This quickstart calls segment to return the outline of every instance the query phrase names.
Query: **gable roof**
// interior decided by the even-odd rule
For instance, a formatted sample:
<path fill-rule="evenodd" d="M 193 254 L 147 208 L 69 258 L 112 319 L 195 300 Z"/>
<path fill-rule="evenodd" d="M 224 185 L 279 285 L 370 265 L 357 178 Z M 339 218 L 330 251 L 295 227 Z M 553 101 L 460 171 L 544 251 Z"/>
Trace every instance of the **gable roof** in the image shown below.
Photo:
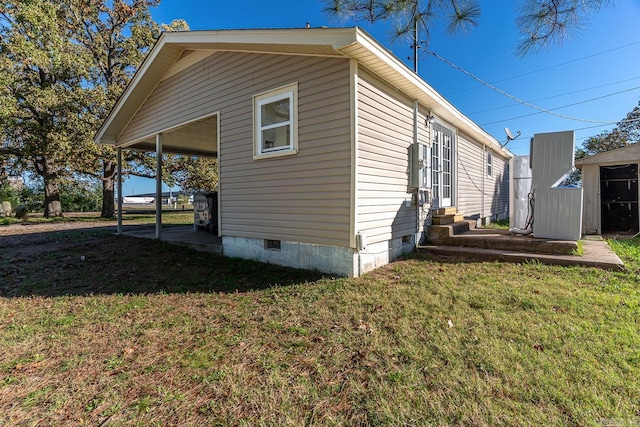
<path fill-rule="evenodd" d="M 575 165 L 579 170 L 584 165 L 594 164 L 605 165 L 635 163 L 640 163 L 640 142 L 616 149 L 575 160 Z"/>
<path fill-rule="evenodd" d="M 225 51 L 352 58 L 399 90 L 429 109 L 437 116 L 454 125 L 462 132 L 479 142 L 502 152 L 505 157 L 512 157 L 511 151 L 501 146 L 499 142 L 462 113 L 390 52 L 359 27 L 330 29 L 325 28 L 299 29 L 261 29 L 173 32 L 163 33 L 100 128 L 95 138 L 96 143 L 113 145 L 127 142 L 118 140 L 121 134 L 155 88 L 167 75 L 181 69 L 180 64 L 193 64 L 193 59 L 202 58 L 214 52 Z"/>

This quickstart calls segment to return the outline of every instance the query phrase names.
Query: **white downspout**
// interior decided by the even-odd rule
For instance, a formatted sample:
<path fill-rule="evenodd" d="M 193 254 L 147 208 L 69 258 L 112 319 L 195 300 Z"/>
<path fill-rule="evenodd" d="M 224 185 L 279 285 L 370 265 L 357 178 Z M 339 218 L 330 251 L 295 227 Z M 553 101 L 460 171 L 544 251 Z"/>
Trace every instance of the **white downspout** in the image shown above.
<path fill-rule="evenodd" d="M 352 58 L 349 63 L 350 67 L 350 114 L 351 118 L 350 127 L 351 151 L 350 186 L 350 210 L 349 215 L 350 241 L 350 245 L 356 252 L 353 262 L 357 263 L 356 268 L 352 268 L 354 276 L 359 277 L 362 273 L 362 247 L 363 239 L 366 240 L 366 236 L 361 235 L 360 225 L 358 219 L 358 205 L 359 201 L 358 194 L 359 152 L 358 153 L 359 137 L 359 121 L 358 117 L 359 101 L 359 74 L 358 61 Z"/>

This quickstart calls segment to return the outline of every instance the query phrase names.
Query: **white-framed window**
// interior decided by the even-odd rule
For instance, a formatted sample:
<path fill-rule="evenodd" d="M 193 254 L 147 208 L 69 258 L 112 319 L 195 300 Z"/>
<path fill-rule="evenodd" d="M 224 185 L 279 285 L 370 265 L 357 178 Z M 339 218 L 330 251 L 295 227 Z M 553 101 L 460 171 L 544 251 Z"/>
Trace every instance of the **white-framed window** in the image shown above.
<path fill-rule="evenodd" d="M 288 155 L 297 153 L 298 149 L 297 121 L 298 85 L 295 83 L 253 96 L 254 118 L 254 159 Z"/>
<path fill-rule="evenodd" d="M 493 154 L 491 151 L 487 151 L 486 153 L 487 159 L 487 175 L 490 179 L 493 175 Z"/>

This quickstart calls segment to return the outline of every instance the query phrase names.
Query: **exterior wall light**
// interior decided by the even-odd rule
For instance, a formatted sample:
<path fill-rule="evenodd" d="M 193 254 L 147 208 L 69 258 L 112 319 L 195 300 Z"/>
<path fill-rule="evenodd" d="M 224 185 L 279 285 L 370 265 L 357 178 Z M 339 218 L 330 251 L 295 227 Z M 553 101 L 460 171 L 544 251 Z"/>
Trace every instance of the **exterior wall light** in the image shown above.
<path fill-rule="evenodd" d="M 435 121 L 436 120 L 435 116 L 434 116 L 430 114 L 426 118 L 425 125 L 428 126 L 432 125 Z"/>

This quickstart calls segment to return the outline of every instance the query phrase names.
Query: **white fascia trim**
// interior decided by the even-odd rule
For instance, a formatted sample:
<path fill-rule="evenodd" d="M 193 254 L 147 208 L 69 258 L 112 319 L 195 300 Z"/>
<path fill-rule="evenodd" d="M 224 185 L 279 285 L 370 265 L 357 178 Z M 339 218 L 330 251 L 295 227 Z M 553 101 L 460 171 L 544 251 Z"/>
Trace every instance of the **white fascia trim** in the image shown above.
<path fill-rule="evenodd" d="M 183 44 L 193 43 L 214 44 L 221 43 L 244 44 L 257 44 L 262 45 L 266 44 L 297 45 L 320 45 L 343 46 L 355 42 L 355 27 L 330 29 L 323 28 L 277 29 L 251 29 L 229 30 L 212 30 L 177 32 L 164 33 L 165 38 L 172 43 Z"/>
<path fill-rule="evenodd" d="M 220 52 L 235 52 L 239 53 L 260 54 L 271 55 L 294 56 L 316 57 L 327 58 L 343 58 L 346 56 L 343 54 L 329 54 L 309 53 L 287 52 L 267 50 L 262 50 L 234 48 L 233 49 L 225 48 L 221 48 L 213 50 L 208 50 L 215 53 Z"/>
<path fill-rule="evenodd" d="M 122 107 L 127 101 L 140 81 L 142 80 L 148 70 L 154 62 L 158 54 L 162 51 L 162 47 L 166 44 L 166 39 L 165 35 L 169 33 L 163 33 L 160 37 L 127 86 L 124 92 L 118 100 L 96 135 L 94 139 L 95 143 L 100 144 L 103 136 L 114 118 L 117 117 Z M 110 145 L 115 145 L 116 140 L 105 142 Z M 153 90 L 146 96 L 148 97 Z"/>

